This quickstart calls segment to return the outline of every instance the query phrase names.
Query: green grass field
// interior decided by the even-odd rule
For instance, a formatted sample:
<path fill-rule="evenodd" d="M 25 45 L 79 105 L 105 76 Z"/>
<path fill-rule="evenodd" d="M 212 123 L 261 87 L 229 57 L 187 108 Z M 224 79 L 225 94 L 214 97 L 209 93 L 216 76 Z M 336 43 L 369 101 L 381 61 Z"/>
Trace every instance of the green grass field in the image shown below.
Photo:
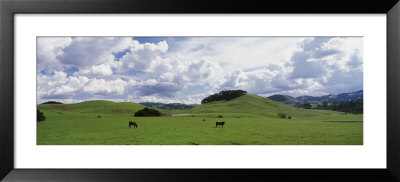
<path fill-rule="evenodd" d="M 222 101 L 206 104 L 187 110 L 176 110 L 172 111 L 157 109 L 166 114 L 190 114 L 186 116 L 133 117 L 134 112 L 146 106 L 134 103 L 116 103 L 108 101 L 89 101 L 76 104 L 48 105 L 41 104 L 37 107 L 46 115 L 46 121 L 37 123 L 37 145 L 44 145 L 363 145 L 363 115 L 357 114 L 347 114 L 338 112 L 322 110 L 309 110 L 296 108 L 254 95 L 248 94 L 230 101 Z M 279 112 L 291 115 L 293 119 L 282 119 L 277 116 Z M 138 122 L 138 128 L 129 128 L 128 123 L 131 119 Z M 215 122 L 225 120 L 225 127 L 215 126 Z M 96 118 L 99 114 L 103 118 Z M 217 118 L 221 114 L 224 118 Z"/>

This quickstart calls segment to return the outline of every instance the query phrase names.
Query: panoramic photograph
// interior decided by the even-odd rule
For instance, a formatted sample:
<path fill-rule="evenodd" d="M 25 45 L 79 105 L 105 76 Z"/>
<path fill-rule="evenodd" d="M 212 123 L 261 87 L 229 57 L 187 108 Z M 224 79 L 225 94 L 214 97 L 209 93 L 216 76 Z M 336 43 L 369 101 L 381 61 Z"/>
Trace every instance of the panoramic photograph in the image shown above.
<path fill-rule="evenodd" d="M 37 72 L 37 110 L 36 141 L 37 145 L 363 145 L 363 37 L 134 37 L 50 37 L 40 36 L 36 38 Z"/>

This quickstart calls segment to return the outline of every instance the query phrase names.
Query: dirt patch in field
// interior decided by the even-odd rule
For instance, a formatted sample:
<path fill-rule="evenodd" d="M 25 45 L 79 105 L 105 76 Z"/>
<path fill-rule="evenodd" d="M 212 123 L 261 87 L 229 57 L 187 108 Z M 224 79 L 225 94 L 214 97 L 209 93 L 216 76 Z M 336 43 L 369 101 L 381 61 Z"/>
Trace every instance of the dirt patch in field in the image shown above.
<path fill-rule="evenodd" d="M 123 112 L 120 110 L 112 110 L 110 111 L 114 114 L 121 114 Z"/>
<path fill-rule="evenodd" d="M 48 106 L 48 110 L 56 110 L 67 111 L 74 110 L 75 108 L 71 106 L 59 105 L 53 105 L 49 107 Z"/>

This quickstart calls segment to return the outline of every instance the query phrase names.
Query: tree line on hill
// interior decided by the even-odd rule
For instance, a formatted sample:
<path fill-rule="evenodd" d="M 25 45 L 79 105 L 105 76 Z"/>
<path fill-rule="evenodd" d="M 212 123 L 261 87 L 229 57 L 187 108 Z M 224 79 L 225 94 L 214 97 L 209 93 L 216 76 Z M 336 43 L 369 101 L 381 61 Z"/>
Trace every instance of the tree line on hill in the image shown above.
<path fill-rule="evenodd" d="M 42 103 L 43 104 L 63 104 L 63 103 L 55 101 L 49 101 Z"/>
<path fill-rule="evenodd" d="M 216 101 L 228 101 L 244 95 L 248 93 L 247 92 L 243 90 L 224 90 L 226 91 L 222 91 L 216 94 L 211 95 L 205 98 L 201 101 L 201 104 L 204 104 Z"/>
<path fill-rule="evenodd" d="M 342 112 L 359 114 L 363 113 L 363 90 L 347 93 L 343 93 L 336 95 L 310 96 L 304 96 L 294 97 L 286 95 L 280 95 L 278 94 L 267 97 L 272 100 L 294 106 L 295 107 L 307 109 L 333 110 Z"/>
<path fill-rule="evenodd" d="M 357 99 L 359 100 L 351 101 L 345 101 L 338 103 L 334 102 L 330 104 L 328 102 L 324 101 L 323 100 L 322 105 L 318 104 L 317 105 L 314 109 L 327 110 L 333 110 L 341 112 L 357 114 L 362 114 L 363 112 L 363 99 Z M 310 103 L 306 102 L 305 102 L 302 107 L 302 108 L 307 109 L 311 109 L 312 107 Z"/>
<path fill-rule="evenodd" d="M 348 101 L 340 102 L 339 104 L 333 103 L 331 106 L 332 110 L 344 112 L 348 113 L 352 113 L 359 114 L 363 113 L 363 100 L 361 99 L 354 101 Z"/>

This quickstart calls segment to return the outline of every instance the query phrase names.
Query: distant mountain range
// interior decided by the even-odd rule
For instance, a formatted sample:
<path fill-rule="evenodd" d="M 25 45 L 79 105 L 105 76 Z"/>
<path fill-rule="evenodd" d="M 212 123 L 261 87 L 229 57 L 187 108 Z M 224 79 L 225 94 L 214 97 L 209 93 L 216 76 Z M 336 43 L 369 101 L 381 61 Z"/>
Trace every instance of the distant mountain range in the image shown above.
<path fill-rule="evenodd" d="M 151 107 L 157 107 L 161 109 L 172 110 L 177 110 L 193 108 L 194 107 L 199 105 L 197 104 L 190 104 L 190 105 L 179 103 L 169 103 L 169 104 L 157 102 L 144 102 L 140 103 L 140 104 Z"/>
<path fill-rule="evenodd" d="M 282 95 L 276 94 L 266 98 L 268 98 L 275 101 L 280 102 L 298 107 L 304 104 L 304 102 L 307 102 L 311 104 L 320 104 L 325 101 L 325 102 L 330 103 L 338 103 L 346 101 L 354 101 L 358 100 L 363 99 L 363 90 L 353 92 L 349 93 L 344 93 L 336 95 L 313 96 L 304 96 L 294 97 L 286 95 Z"/>

